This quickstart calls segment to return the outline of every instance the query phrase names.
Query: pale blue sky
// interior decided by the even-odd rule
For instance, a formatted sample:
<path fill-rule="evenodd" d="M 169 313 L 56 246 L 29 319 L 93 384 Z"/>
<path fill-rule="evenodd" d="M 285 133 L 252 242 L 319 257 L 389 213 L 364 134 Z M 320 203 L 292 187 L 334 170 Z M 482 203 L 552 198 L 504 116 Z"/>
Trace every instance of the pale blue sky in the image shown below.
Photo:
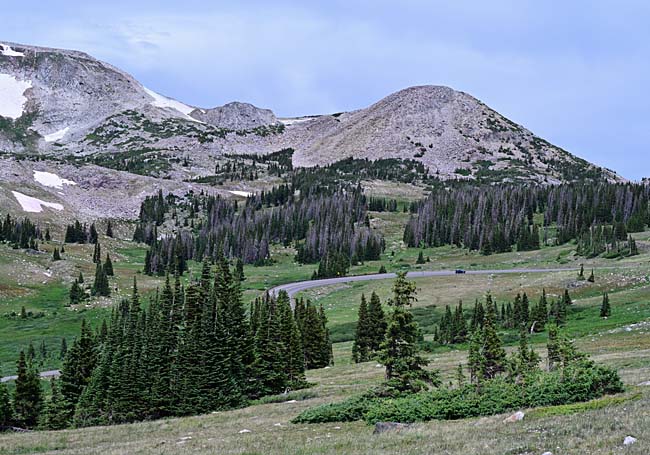
<path fill-rule="evenodd" d="M 424 84 L 446 85 L 470 93 L 508 117 L 559 146 L 632 179 L 650 176 L 650 90 L 650 3 L 646 1 L 460 1 L 272 1 L 225 2 L 192 0 L 170 1 L 23 1 L 0 0 L 0 40 L 84 50 L 129 72 L 151 89 L 197 106 L 210 107 L 238 99 L 273 109 L 279 117 L 334 112 L 362 108 L 403 87 Z"/>

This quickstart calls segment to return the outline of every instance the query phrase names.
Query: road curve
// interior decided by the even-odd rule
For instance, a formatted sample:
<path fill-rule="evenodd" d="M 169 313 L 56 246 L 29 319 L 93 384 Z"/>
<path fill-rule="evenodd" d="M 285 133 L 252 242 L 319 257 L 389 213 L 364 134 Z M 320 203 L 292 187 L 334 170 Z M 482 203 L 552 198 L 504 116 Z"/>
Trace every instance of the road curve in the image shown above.
<path fill-rule="evenodd" d="M 277 286 L 269 290 L 270 295 L 275 297 L 280 291 L 284 290 L 292 297 L 299 292 L 314 288 L 335 284 L 352 282 L 391 279 L 396 277 L 396 273 L 385 273 L 381 274 L 375 274 L 351 276 L 314 280 L 310 280 L 290 283 Z M 577 268 L 550 268 L 540 269 L 512 269 L 490 270 L 480 270 L 466 271 L 465 275 L 517 274 L 526 273 L 561 272 L 580 270 Z M 440 271 L 414 271 L 406 273 L 408 278 L 440 277 L 447 276 L 456 276 L 455 270 L 442 270 Z M 48 370 L 40 373 L 41 378 L 45 378 L 56 377 L 60 375 L 60 370 Z M 17 376 L 7 376 L 0 378 L 0 382 L 6 382 L 17 379 Z"/>
<path fill-rule="evenodd" d="M 396 273 L 384 273 L 380 274 L 375 274 L 351 276 L 305 281 L 290 283 L 277 286 L 269 290 L 270 295 L 275 297 L 281 291 L 286 291 L 291 298 L 297 293 L 310 289 L 335 284 L 352 282 L 388 279 L 392 279 L 396 277 Z M 549 268 L 543 269 L 512 269 L 490 270 L 480 270 L 466 271 L 464 275 L 481 275 L 504 274 L 538 273 L 576 271 L 580 269 L 576 268 Z M 438 277 L 447 276 L 456 276 L 455 270 L 442 270 L 440 271 L 414 271 L 406 273 L 408 278 Z"/>

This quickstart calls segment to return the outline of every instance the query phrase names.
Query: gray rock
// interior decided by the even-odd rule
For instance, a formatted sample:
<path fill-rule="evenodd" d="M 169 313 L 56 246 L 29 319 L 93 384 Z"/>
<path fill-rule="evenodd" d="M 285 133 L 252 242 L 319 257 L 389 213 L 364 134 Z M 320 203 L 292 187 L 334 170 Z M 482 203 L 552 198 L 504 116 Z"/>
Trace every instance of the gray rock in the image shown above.
<path fill-rule="evenodd" d="M 234 130 L 246 130 L 258 127 L 279 124 L 279 122 L 272 111 L 268 109 L 262 109 L 248 103 L 232 102 L 223 106 L 210 109 L 197 109 L 191 113 L 191 116 L 216 127 Z"/>
<path fill-rule="evenodd" d="M 633 444 L 637 442 L 637 438 L 636 438 L 632 436 L 627 436 L 624 438 L 623 445 L 628 446 Z"/>
<path fill-rule="evenodd" d="M 520 411 L 519 411 L 504 419 L 504 423 L 508 423 L 515 422 L 522 420 L 525 416 L 524 412 Z"/>
<path fill-rule="evenodd" d="M 380 434 L 385 432 L 394 431 L 401 431 L 410 428 L 411 425 L 402 423 L 394 422 L 377 422 L 375 426 L 373 434 Z"/>

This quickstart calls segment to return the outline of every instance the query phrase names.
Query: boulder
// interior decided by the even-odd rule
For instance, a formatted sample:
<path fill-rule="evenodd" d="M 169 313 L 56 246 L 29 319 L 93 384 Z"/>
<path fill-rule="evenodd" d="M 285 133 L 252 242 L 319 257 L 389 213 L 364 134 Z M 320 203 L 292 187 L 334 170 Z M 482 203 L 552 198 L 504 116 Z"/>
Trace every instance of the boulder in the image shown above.
<path fill-rule="evenodd" d="M 375 426 L 373 434 L 379 434 L 390 431 L 401 431 L 410 427 L 410 425 L 402 423 L 394 422 L 378 422 Z"/>
<path fill-rule="evenodd" d="M 623 444 L 624 446 L 628 446 L 634 444 L 636 441 L 637 443 L 637 438 L 636 438 L 632 436 L 626 436 L 624 439 Z"/>
<path fill-rule="evenodd" d="M 504 419 L 504 423 L 508 423 L 515 422 L 519 421 L 523 419 L 525 415 L 522 411 L 519 411 Z"/>

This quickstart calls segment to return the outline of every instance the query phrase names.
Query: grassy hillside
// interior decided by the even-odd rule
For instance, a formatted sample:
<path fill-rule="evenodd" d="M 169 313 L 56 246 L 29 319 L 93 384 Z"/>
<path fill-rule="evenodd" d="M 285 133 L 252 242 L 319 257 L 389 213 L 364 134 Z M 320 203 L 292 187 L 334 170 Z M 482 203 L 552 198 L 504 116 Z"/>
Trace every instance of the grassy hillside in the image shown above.
<path fill-rule="evenodd" d="M 566 332 L 595 360 L 617 368 L 628 388 L 624 394 L 578 405 L 531 410 L 522 422 L 504 425 L 502 416 L 458 421 L 418 424 L 405 431 L 376 436 L 364 423 L 309 425 L 294 425 L 288 421 L 310 406 L 344 399 L 383 381 L 383 369 L 375 362 L 352 365 L 350 358 L 352 337 L 361 293 L 377 292 L 383 300 L 389 295 L 391 281 L 362 282 L 313 289 L 303 294 L 325 307 L 334 341 L 335 366 L 308 372 L 308 380 L 316 385 L 309 389 L 265 400 L 243 409 L 200 416 L 103 428 L 0 435 L 0 453 L 202 453 L 239 454 L 296 453 L 532 453 L 617 453 L 625 436 L 632 435 L 640 439 L 624 453 L 647 453 L 650 449 L 650 388 L 637 385 L 650 379 L 650 232 L 635 234 L 641 255 L 619 260 L 576 258 L 573 245 L 546 247 L 538 251 L 487 256 L 452 247 L 429 248 L 422 251 L 431 261 L 416 265 L 419 249 L 405 248 L 400 239 L 406 216 L 401 213 L 375 213 L 371 221 L 386 233 L 387 247 L 380 260 L 352 267 L 350 274 L 376 273 L 382 264 L 389 270 L 491 269 L 559 267 L 595 269 L 596 283 L 577 281 L 575 272 L 439 277 L 417 279 L 418 299 L 413 311 L 425 333 L 430 333 L 445 307 L 463 299 L 468 307 L 490 290 L 499 303 L 512 299 L 517 292 L 526 291 L 534 303 L 544 288 L 551 297 L 569 288 L 575 303 L 569 312 Z M 37 347 L 44 338 L 50 354 L 42 363 L 42 369 L 56 368 L 61 363 L 57 356 L 61 337 L 75 337 L 82 317 L 96 324 L 109 314 L 111 304 L 128 295 L 134 274 L 144 295 L 155 290 L 162 279 L 141 274 L 145 247 L 126 241 L 101 238 L 102 250 L 111 254 L 117 277 L 112 279 L 113 295 L 76 308 L 67 306 L 67 293 L 70 283 L 81 270 L 89 283 L 93 277 L 92 245 L 67 245 L 63 261 L 51 263 L 51 251 L 59 243 L 43 243 L 46 253 L 35 255 L 0 245 L 1 306 L 0 315 L 0 374 L 14 374 L 16 354 L 31 341 Z M 245 268 L 244 297 L 247 302 L 271 286 L 310 278 L 315 266 L 295 264 L 292 248 L 273 249 L 274 265 Z M 452 380 L 457 364 L 466 362 L 465 346 L 439 347 L 429 354 L 432 367 L 441 370 L 444 381 Z M 598 310 L 604 290 L 609 292 L 613 315 L 606 320 L 599 317 Z M 545 334 L 536 334 L 532 340 L 540 355 L 545 353 Z M 503 331 L 501 335 L 509 345 L 515 341 L 514 335 Z M 19 317 L 23 305 L 33 315 L 24 319 Z M 191 272 L 184 277 L 187 281 L 199 265 L 190 263 Z"/>

